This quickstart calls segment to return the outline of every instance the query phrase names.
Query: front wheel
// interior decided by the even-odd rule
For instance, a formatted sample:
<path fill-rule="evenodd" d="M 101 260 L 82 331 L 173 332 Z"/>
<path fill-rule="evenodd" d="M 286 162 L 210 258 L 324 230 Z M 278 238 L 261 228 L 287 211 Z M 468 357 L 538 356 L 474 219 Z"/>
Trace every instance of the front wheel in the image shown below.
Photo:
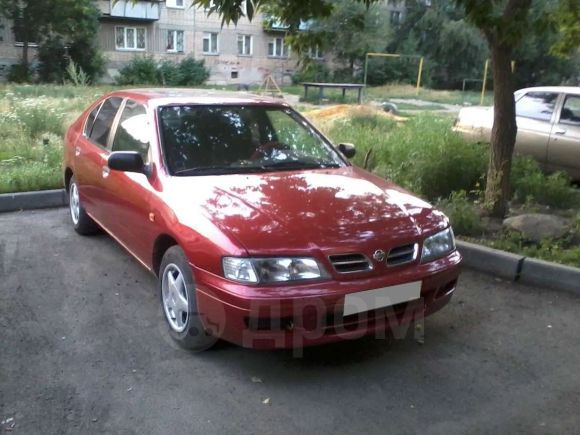
<path fill-rule="evenodd" d="M 76 178 L 73 176 L 70 181 L 69 188 L 69 206 L 72 223 L 75 230 L 78 234 L 85 235 L 89 235 L 97 233 L 99 231 L 99 227 L 91 217 L 87 214 L 82 205 L 80 198 L 78 184 Z"/>
<path fill-rule="evenodd" d="M 169 334 L 182 348 L 198 351 L 206 350 L 215 344 L 218 340 L 207 332 L 203 324 L 197 305 L 195 285 L 191 267 L 182 249 L 176 245 L 167 250 L 163 257 L 160 269 L 158 284 L 163 313 L 169 327 Z"/>

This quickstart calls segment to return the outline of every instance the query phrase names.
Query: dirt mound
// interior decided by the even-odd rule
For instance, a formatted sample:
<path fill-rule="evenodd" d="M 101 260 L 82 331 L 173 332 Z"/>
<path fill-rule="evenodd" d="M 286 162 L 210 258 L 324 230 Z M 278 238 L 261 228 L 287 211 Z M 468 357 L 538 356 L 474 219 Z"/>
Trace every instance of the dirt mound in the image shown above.
<path fill-rule="evenodd" d="M 405 121 L 407 118 L 400 117 L 384 111 L 376 106 L 366 105 L 353 105 L 341 104 L 305 112 L 303 115 L 313 122 L 319 124 L 332 122 L 336 120 L 345 118 L 354 115 L 358 115 L 379 116 L 396 121 Z"/>

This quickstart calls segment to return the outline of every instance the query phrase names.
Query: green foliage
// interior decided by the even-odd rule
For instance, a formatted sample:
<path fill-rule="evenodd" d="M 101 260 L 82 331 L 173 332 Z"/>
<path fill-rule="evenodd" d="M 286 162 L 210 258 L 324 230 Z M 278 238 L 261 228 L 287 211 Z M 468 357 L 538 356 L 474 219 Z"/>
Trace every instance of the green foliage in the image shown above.
<path fill-rule="evenodd" d="M 472 236 L 480 234 L 482 230 L 482 226 L 481 217 L 477 209 L 464 190 L 452 192 L 448 199 L 441 200 L 437 203 L 437 207 L 443 211 L 449 218 L 452 224 L 454 230 L 457 235 Z"/>
<path fill-rule="evenodd" d="M 33 73 L 30 67 L 22 63 L 18 63 L 10 66 L 7 76 L 7 81 L 13 83 L 27 83 L 31 81 L 33 77 Z"/>
<path fill-rule="evenodd" d="M 82 68 L 93 82 L 103 73 L 104 60 L 96 46 L 96 36 L 98 32 L 100 12 L 94 0 L 62 0 L 24 1 L 0 0 L 0 14 L 9 19 L 13 24 L 13 30 L 19 41 L 23 42 L 22 55 L 22 64 L 27 66 L 29 62 L 29 43 L 39 43 L 39 78 L 44 81 L 51 82 L 62 82 L 66 76 L 66 69 L 69 57 Z M 64 41 L 69 50 L 67 54 Z"/>
<path fill-rule="evenodd" d="M 149 84 L 153 85 L 158 83 L 158 64 L 152 56 L 135 56 L 132 60 L 125 65 L 119 72 L 119 74 L 116 79 L 116 84 L 121 85 L 138 85 Z"/>
<path fill-rule="evenodd" d="M 302 64 L 300 69 L 292 76 L 292 84 L 299 84 L 303 82 L 326 82 L 330 81 L 332 76 L 328 67 L 325 63 L 314 61 L 309 61 Z"/>
<path fill-rule="evenodd" d="M 477 189 L 485 174 L 487 162 L 486 150 L 480 146 L 468 143 L 450 129 L 451 119 L 424 114 L 410 119 L 397 128 L 392 120 L 361 114 L 336 123 L 327 128 L 328 135 L 337 142 L 352 142 L 356 144 L 358 151 L 355 163 L 362 166 L 366 154 L 372 148 L 372 152 L 368 169 L 430 200 L 447 197 L 454 191 L 464 190 L 469 192 Z"/>
<path fill-rule="evenodd" d="M 76 86 L 87 86 L 89 83 L 89 78 L 87 74 L 83 71 L 81 67 L 75 64 L 74 61 L 70 60 L 66 70 L 69 79 L 72 84 Z"/>
<path fill-rule="evenodd" d="M 187 57 L 178 63 L 167 60 L 162 61 L 158 63 L 152 56 L 135 56 L 131 61 L 120 70 L 119 75 L 116 80 L 117 85 L 152 85 L 175 86 L 195 86 L 203 84 L 209 77 L 209 70 L 206 68 L 203 60 L 197 60 L 191 57 Z"/>
<path fill-rule="evenodd" d="M 538 243 L 528 242 L 519 232 L 513 231 L 504 231 L 498 238 L 491 240 L 483 240 L 479 241 L 494 248 L 516 253 L 525 256 L 536 258 L 568 265 L 576 267 L 580 267 L 580 247 L 575 241 L 575 237 L 579 236 L 577 230 L 571 232 L 568 236 L 560 240 L 546 239 Z"/>
<path fill-rule="evenodd" d="M 170 85 L 175 86 L 196 86 L 205 83 L 209 78 L 210 74 L 209 69 L 206 68 L 204 60 L 197 60 L 192 57 L 187 57 L 179 63 L 178 67 L 181 78 L 181 80 Z"/>
<path fill-rule="evenodd" d="M 512 171 L 512 183 L 514 191 L 514 200 L 524 203 L 532 201 L 541 204 L 559 208 L 569 208 L 580 206 L 580 194 L 577 189 L 571 188 L 571 180 L 566 174 L 559 172 L 549 175 L 545 175 L 541 170 L 537 162 L 529 157 L 525 157 L 517 156 L 514 160 Z"/>
<path fill-rule="evenodd" d="M 38 71 L 38 77 L 41 82 L 48 83 L 61 83 L 64 81 L 66 68 L 68 63 L 66 56 L 66 48 L 61 36 L 56 36 L 47 38 L 40 44 L 37 57 L 39 62 Z"/>

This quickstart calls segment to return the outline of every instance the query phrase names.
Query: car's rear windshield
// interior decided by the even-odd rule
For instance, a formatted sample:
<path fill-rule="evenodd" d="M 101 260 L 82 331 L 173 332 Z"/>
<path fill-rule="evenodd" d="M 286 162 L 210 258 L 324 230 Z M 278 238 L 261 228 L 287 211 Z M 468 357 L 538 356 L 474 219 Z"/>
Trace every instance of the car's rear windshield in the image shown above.
<path fill-rule="evenodd" d="M 284 107 L 254 105 L 222 106 L 172 105 L 159 107 L 159 118 L 162 142 L 166 163 L 171 174 L 179 176 L 276 171 L 283 170 L 329 168 L 345 166 L 344 160 L 311 126 L 292 110 Z"/>

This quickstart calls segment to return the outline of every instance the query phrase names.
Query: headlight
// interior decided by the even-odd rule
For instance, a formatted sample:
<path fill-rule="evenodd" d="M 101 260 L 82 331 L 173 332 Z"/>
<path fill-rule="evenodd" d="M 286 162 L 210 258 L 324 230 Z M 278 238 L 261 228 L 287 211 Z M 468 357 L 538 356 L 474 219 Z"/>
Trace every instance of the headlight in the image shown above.
<path fill-rule="evenodd" d="M 325 275 L 324 270 L 314 258 L 257 258 L 225 257 L 223 260 L 223 268 L 225 277 L 232 280 L 245 283 L 266 283 L 285 282 L 299 280 L 319 279 Z"/>
<path fill-rule="evenodd" d="M 425 239 L 423 246 L 421 258 L 422 263 L 428 262 L 444 256 L 449 253 L 455 250 L 454 234 L 450 226 L 449 228 Z"/>

